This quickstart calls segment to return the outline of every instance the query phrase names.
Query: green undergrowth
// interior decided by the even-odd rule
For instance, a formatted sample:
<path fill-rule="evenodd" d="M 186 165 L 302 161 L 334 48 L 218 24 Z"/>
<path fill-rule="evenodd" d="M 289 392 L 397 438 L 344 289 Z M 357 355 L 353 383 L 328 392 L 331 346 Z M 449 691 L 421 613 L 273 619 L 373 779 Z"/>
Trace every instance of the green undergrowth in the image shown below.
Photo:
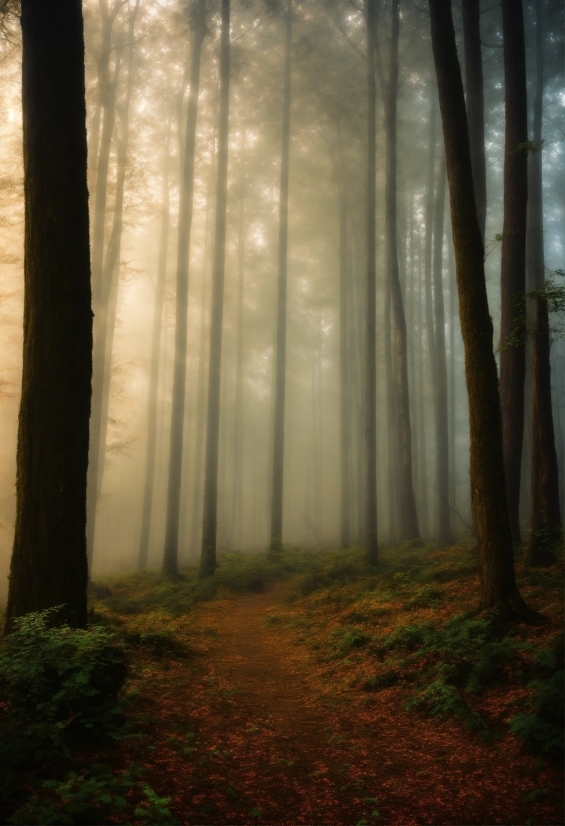
<path fill-rule="evenodd" d="M 311 646 L 333 681 L 341 676 L 357 691 L 376 693 L 397 685 L 402 691 L 401 701 L 406 709 L 443 719 L 453 716 L 486 737 L 510 730 L 526 747 L 541 757 L 559 758 L 563 753 L 563 655 L 562 612 L 563 570 L 561 562 L 548 569 L 525 569 L 518 559 L 517 578 L 525 598 L 543 616 L 539 625 L 512 624 L 497 611 L 478 615 L 478 579 L 476 553 L 471 543 L 465 540 L 447 549 L 406 547 L 383 552 L 379 566 L 367 570 L 360 555 L 326 556 L 316 568 L 301 576 L 297 586 L 297 599 L 286 615 L 277 613 L 267 620 L 272 627 L 293 629 L 297 641 Z M 504 691 L 508 697 L 508 716 L 500 721 L 489 709 L 489 691 Z"/>
<path fill-rule="evenodd" d="M 82 630 L 49 627 L 56 608 L 15 620 L 13 630 L 0 644 L 0 822 L 19 824 L 96 824 L 107 822 L 110 816 L 115 822 L 172 823 L 166 804 L 141 778 L 142 768 L 132 766 L 116 774 L 96 759 L 87 771 L 76 771 L 74 767 L 77 757 L 84 761 L 85 754 L 112 756 L 116 745 L 130 730 L 126 715 L 128 700 L 123 691 L 127 670 L 127 651 L 112 631 L 100 626 Z"/>
<path fill-rule="evenodd" d="M 199 578 L 197 566 L 183 568 L 178 579 L 171 579 L 161 572 L 152 570 L 103 578 L 94 588 L 93 601 L 95 609 L 100 609 L 103 604 L 106 613 L 125 616 L 137 616 L 156 611 L 174 618 L 187 614 L 196 603 L 212 600 L 222 594 L 261 593 L 273 583 L 308 571 L 316 566 L 317 554 L 308 554 L 296 548 L 287 548 L 277 556 L 247 554 L 236 552 L 219 554 L 216 573 L 213 577 Z"/>

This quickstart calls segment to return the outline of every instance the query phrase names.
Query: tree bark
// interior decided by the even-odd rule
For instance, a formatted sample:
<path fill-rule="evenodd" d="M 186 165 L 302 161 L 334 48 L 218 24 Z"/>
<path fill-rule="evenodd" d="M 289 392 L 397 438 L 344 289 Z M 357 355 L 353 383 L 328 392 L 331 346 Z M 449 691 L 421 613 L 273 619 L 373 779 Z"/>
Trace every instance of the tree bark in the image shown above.
<path fill-rule="evenodd" d="M 195 151 L 200 79 L 201 49 L 205 34 L 204 3 L 200 2 L 194 9 L 199 14 L 193 22 L 189 97 L 188 102 L 179 210 L 177 256 L 175 347 L 172 400 L 166 524 L 163 564 L 163 571 L 172 578 L 178 575 L 179 529 L 184 437 L 185 399 L 186 394 L 188 291 L 192 219 L 193 212 Z"/>
<path fill-rule="evenodd" d="M 217 178 L 214 259 L 213 268 L 208 397 L 207 432 L 205 469 L 203 528 L 200 573 L 203 578 L 215 574 L 216 563 L 218 480 L 218 451 L 220 420 L 220 394 L 223 302 L 225 263 L 229 121 L 230 11 L 230 0 L 221 0 L 220 88 L 219 101 L 218 155 Z"/>
<path fill-rule="evenodd" d="M 478 539 L 482 609 L 489 609 L 502 604 L 513 613 L 524 614 L 526 607 L 518 591 L 515 579 L 512 538 L 507 511 L 502 443 L 502 426 L 496 366 L 492 344 L 493 329 L 488 306 L 484 268 L 484 247 L 479 226 L 474 195 L 471 157 L 463 88 L 452 17 L 451 0 L 430 0 L 431 34 L 441 110 L 449 187 L 461 324 L 465 353 L 466 382 L 469 400 L 471 501 Z"/>
<path fill-rule="evenodd" d="M 286 373 L 286 330 L 287 282 L 288 228 L 289 160 L 290 140 L 291 76 L 292 34 L 292 1 L 288 0 L 285 16 L 286 25 L 282 137 L 279 226 L 278 288 L 275 356 L 274 421 L 271 504 L 270 553 L 282 552 L 284 448 Z"/>
<path fill-rule="evenodd" d="M 485 146 L 483 71 L 481 45 L 480 20 L 480 0 L 462 0 L 465 65 L 466 106 L 467 113 L 475 195 L 478 221 L 484 243 L 487 204 Z"/>
<path fill-rule="evenodd" d="M 519 545 L 521 541 L 519 518 L 520 483 L 524 420 L 525 349 L 525 266 L 528 154 L 524 145 L 528 140 L 527 123 L 526 69 L 522 0 L 502 0 L 502 12 L 504 48 L 506 131 L 505 138 L 504 185 L 504 219 L 502 239 L 501 278 L 501 313 L 500 394 L 503 430 L 503 443 L 508 509 L 513 541 Z"/>
<path fill-rule="evenodd" d="M 339 284 L 340 304 L 339 308 L 340 322 L 340 460 L 341 508 L 340 543 L 342 548 L 349 548 L 351 535 L 350 478 L 351 431 L 350 424 L 349 329 L 349 257 L 347 172 L 341 145 L 338 175 L 339 197 Z"/>
<path fill-rule="evenodd" d="M 444 160 L 441 158 L 438 176 L 435 211 L 433 271 L 434 283 L 435 337 L 437 363 L 436 374 L 437 378 L 435 403 L 436 411 L 436 442 L 438 509 L 438 537 L 441 542 L 449 542 L 451 538 L 451 526 L 449 496 L 449 435 L 447 385 L 447 362 L 445 336 L 445 319 L 443 285 L 443 252 L 446 172 Z"/>
<path fill-rule="evenodd" d="M 530 533 L 525 556 L 527 564 L 534 566 L 546 566 L 555 561 L 553 550 L 562 538 L 562 527 L 559 497 L 559 477 L 553 420 L 550 359 L 550 338 L 547 302 L 541 294 L 536 297 L 536 315 L 533 342 L 532 383 L 532 402 L 530 516 Z M 545 280 L 542 170 L 542 118 L 544 83 L 543 60 L 543 33 L 542 0 L 535 0 L 536 31 L 536 68 L 533 127 L 533 142 L 536 148 L 530 155 L 528 206 L 528 257 L 529 283 L 535 291 L 542 291 Z"/>
<path fill-rule="evenodd" d="M 86 483 L 92 363 L 92 321 L 90 279 L 83 21 L 80 0 L 21 0 L 21 20 L 23 51 L 22 84 L 25 221 L 24 252 L 24 330 L 22 390 L 19 415 L 16 494 L 16 520 L 6 619 L 8 632 L 15 617 L 57 606 L 63 606 L 51 620 L 55 623 L 66 622 L 76 627 L 86 627 L 87 560 L 86 555 Z"/>
<path fill-rule="evenodd" d="M 367 563 L 373 565 L 378 562 L 377 507 L 376 408 L 376 235 L 375 231 L 376 215 L 376 93 L 375 70 L 376 26 L 376 9 L 375 0 L 365 0 L 365 13 L 367 34 L 367 186 L 366 221 L 366 298 L 365 417 L 365 549 Z"/>
<path fill-rule="evenodd" d="M 386 171 L 385 218 L 387 245 L 388 278 L 390 283 L 394 328 L 397 410 L 396 425 L 399 485 L 399 502 L 401 537 L 402 541 L 420 539 L 413 484 L 412 455 L 412 434 L 411 430 L 408 379 L 408 355 L 406 322 L 399 270 L 397 236 L 397 110 L 398 88 L 398 55 L 400 22 L 399 15 L 399 0 L 392 0 L 391 11 L 392 18 L 389 72 L 385 109 L 385 121 L 387 156 Z"/>
<path fill-rule="evenodd" d="M 147 568 L 154 488 L 157 430 L 158 388 L 163 311 L 165 290 L 170 218 L 169 198 L 170 134 L 170 123 L 167 132 L 165 156 L 163 171 L 163 181 L 160 235 L 152 337 L 147 419 L 148 423 L 147 452 L 138 564 L 140 570 Z"/>

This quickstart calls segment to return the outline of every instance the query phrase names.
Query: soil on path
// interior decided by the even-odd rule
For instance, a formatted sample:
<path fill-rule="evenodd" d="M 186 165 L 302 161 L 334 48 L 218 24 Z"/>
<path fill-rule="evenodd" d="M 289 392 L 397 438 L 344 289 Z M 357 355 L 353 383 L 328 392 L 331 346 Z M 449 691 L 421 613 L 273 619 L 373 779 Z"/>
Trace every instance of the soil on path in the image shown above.
<path fill-rule="evenodd" d="M 127 757 L 148 766 L 148 782 L 160 793 L 171 796 L 171 811 L 182 824 L 407 824 L 562 824 L 562 815 L 549 799 L 523 800 L 535 787 L 560 786 L 553 768 L 535 769 L 533 758 L 522 753 L 513 737 L 504 734 L 492 745 L 454 721 L 428 720 L 404 711 L 397 686 L 368 697 L 358 690 L 340 688 L 322 677 L 314 652 L 308 646 L 297 644 L 295 632 L 276 623 L 276 610 L 292 585 L 288 583 L 265 592 L 200 604 L 186 621 L 200 648 L 194 658 L 174 660 L 158 671 L 148 663 L 141 676 L 144 680 L 140 706 L 146 739 L 129 744 Z"/>

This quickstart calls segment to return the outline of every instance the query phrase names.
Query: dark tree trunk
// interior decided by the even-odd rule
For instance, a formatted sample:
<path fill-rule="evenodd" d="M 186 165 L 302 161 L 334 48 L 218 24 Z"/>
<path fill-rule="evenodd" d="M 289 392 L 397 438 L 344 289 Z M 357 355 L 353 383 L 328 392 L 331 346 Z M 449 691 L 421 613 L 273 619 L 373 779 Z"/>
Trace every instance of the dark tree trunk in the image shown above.
<path fill-rule="evenodd" d="M 152 338 L 149 387 L 148 392 L 148 411 L 147 415 L 148 429 L 146 466 L 139 551 L 139 569 L 147 568 L 154 487 L 157 431 L 158 389 L 163 310 L 165 290 L 170 217 L 169 204 L 169 173 L 170 157 L 169 150 L 170 128 L 167 132 L 166 150 L 163 173 L 163 184 L 160 234 Z"/>
<path fill-rule="evenodd" d="M 348 211 L 347 173 L 342 151 L 337 178 L 339 187 L 339 263 L 340 315 L 340 445 L 341 511 L 340 540 L 342 548 L 349 548 L 351 531 L 350 526 L 350 469 L 351 437 L 350 418 L 349 335 L 349 304 L 348 300 L 349 288 Z"/>
<path fill-rule="evenodd" d="M 286 323 L 287 289 L 288 220 L 289 166 L 290 134 L 291 83 L 292 27 L 292 2 L 288 0 L 285 17 L 286 23 L 282 139 L 279 217 L 279 246 L 277 311 L 275 356 L 274 419 L 271 507 L 270 553 L 279 553 L 282 549 L 283 503 L 284 440 L 286 376 Z"/>
<path fill-rule="evenodd" d="M 176 306 L 175 349 L 173 381 L 166 521 L 163 571 L 171 577 L 178 576 L 179 523 L 183 457 L 186 379 L 188 294 L 191 232 L 193 211 L 195 150 L 200 78 L 201 50 L 206 30 L 204 16 L 204 5 L 202 1 L 194 9 L 200 13 L 193 26 L 189 93 L 179 209 L 176 286 Z"/>
<path fill-rule="evenodd" d="M 434 284 L 435 334 L 437 365 L 436 373 L 437 377 L 435 406 L 436 410 L 436 443 L 438 506 L 438 537 L 441 542 L 449 542 L 451 537 L 451 526 L 449 496 L 449 437 L 447 383 L 447 362 L 445 336 L 445 319 L 443 285 L 443 248 L 446 179 L 445 162 L 441 159 L 438 177 L 435 211 L 433 271 Z"/>
<path fill-rule="evenodd" d="M 506 132 L 505 138 L 504 189 L 504 215 L 501 269 L 501 316 L 500 395 L 502 415 L 504 461 L 509 519 L 514 543 L 520 544 L 519 507 L 524 416 L 525 350 L 525 266 L 528 154 L 523 144 L 527 142 L 527 110 L 524 30 L 522 0 L 502 0 L 502 11 L 504 47 Z"/>
<path fill-rule="evenodd" d="M 230 13 L 230 0 L 221 0 L 220 82 L 219 105 L 218 152 L 214 257 L 213 269 L 208 393 L 207 431 L 205 464 L 204 505 L 200 574 L 203 578 L 215 574 L 216 562 L 218 484 L 218 453 L 220 422 L 220 395 L 223 302 L 225 263 L 229 121 Z"/>
<path fill-rule="evenodd" d="M 502 426 L 496 365 L 492 343 L 493 329 L 488 306 L 484 268 L 484 249 L 475 204 L 469 139 L 463 87 L 457 52 L 450 0 L 430 0 L 431 34 L 441 110 L 449 187 L 462 334 L 465 348 L 466 381 L 469 400 L 471 501 L 478 541 L 482 608 L 487 610 L 501 603 L 512 611 L 522 614 L 527 609 L 516 587 L 512 539 L 507 512 L 502 444 Z"/>
<path fill-rule="evenodd" d="M 480 0 L 462 0 L 465 66 L 466 103 L 476 205 L 478 221 L 484 243 L 487 201 L 486 188 L 486 179 L 484 109 L 483 76 L 480 25 Z"/>
<path fill-rule="evenodd" d="M 24 260 L 24 330 L 22 392 L 19 416 L 16 493 L 17 509 L 5 628 L 9 629 L 14 617 L 61 605 L 56 622 L 66 621 L 77 628 L 86 626 L 87 559 L 86 554 L 86 483 L 92 362 L 92 324 L 90 279 L 83 23 L 81 0 L 21 0 L 21 20 L 23 44 L 22 96 L 25 217 Z"/>
<path fill-rule="evenodd" d="M 450 376 L 449 417 L 449 426 L 450 498 L 452 509 L 457 510 L 457 494 L 456 445 L 456 403 L 457 395 L 456 382 L 455 341 L 456 295 L 457 291 L 453 245 L 449 237 L 448 249 L 449 295 L 449 371 Z"/>
<path fill-rule="evenodd" d="M 420 539 L 413 484 L 412 457 L 412 441 L 408 381 L 408 356 L 406 323 L 399 269 L 397 239 L 397 109 L 398 85 L 399 0 L 392 0 L 392 17 L 390 59 L 388 85 L 385 105 L 387 158 L 386 169 L 385 221 L 386 227 L 388 278 L 390 283 L 394 328 L 397 408 L 396 427 L 397 439 L 399 504 L 401 540 Z"/>
<path fill-rule="evenodd" d="M 530 535 L 526 551 L 526 562 L 533 566 L 544 566 L 556 561 L 552 551 L 562 537 L 562 528 L 559 497 L 559 476 L 555 440 L 552 405 L 550 355 L 550 338 L 547 301 L 539 294 L 536 300 L 536 314 L 533 343 L 532 384 L 531 489 L 530 487 L 531 509 Z M 530 157 L 528 205 L 528 258 L 529 282 L 534 290 L 541 291 L 545 282 L 542 170 L 542 115 L 544 84 L 543 73 L 543 35 L 542 0 L 536 0 L 535 6 L 536 20 L 536 85 L 534 101 L 533 142 L 537 148 Z"/>
<path fill-rule="evenodd" d="M 367 34 L 367 88 L 368 92 L 367 109 L 367 190 L 366 219 L 366 302 L 365 421 L 365 548 L 367 562 L 372 565 L 376 564 L 378 556 L 377 517 L 376 415 L 376 234 L 375 230 L 376 214 L 376 93 L 375 70 L 376 26 L 376 9 L 375 0 L 365 0 L 365 11 Z"/>

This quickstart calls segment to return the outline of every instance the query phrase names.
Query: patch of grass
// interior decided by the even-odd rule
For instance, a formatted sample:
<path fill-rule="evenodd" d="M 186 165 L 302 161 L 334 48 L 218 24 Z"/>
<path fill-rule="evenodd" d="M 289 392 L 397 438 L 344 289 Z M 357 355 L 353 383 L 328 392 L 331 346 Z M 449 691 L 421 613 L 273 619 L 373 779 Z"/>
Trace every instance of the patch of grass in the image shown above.
<path fill-rule="evenodd" d="M 110 612 L 116 615 L 129 616 L 140 615 L 157 611 L 172 617 L 184 616 L 196 603 L 213 599 L 218 596 L 222 589 L 230 593 L 261 593 L 270 583 L 309 571 L 316 563 L 316 554 L 303 552 L 295 548 L 288 548 L 274 558 L 268 555 L 256 555 L 233 552 L 218 555 L 218 566 L 214 578 L 199 579 L 196 567 L 183 568 L 179 580 L 171 580 L 162 573 L 155 571 L 146 571 L 106 578 L 92 590 L 95 610 L 102 614 Z M 104 596 L 98 597 L 101 592 Z"/>
<path fill-rule="evenodd" d="M 338 627 L 333 633 L 336 648 L 341 652 L 348 652 L 365 646 L 372 641 L 373 637 L 360 629 L 355 627 Z"/>

